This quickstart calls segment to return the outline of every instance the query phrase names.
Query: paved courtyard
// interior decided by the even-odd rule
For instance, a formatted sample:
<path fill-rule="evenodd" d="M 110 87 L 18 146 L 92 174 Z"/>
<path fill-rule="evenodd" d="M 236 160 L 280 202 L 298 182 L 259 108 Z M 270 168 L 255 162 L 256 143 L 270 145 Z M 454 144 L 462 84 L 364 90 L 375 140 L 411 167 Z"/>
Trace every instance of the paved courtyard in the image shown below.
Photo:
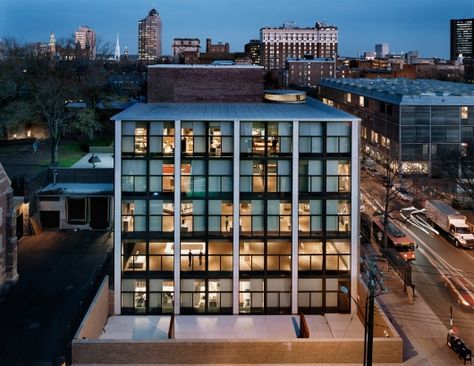
<path fill-rule="evenodd" d="M 91 286 L 100 270 L 100 265 L 106 260 L 107 250 L 111 249 L 112 241 L 105 232 L 78 231 L 45 231 L 39 235 L 26 237 L 19 242 L 18 263 L 19 281 L 0 303 L 0 365 L 17 366 L 57 366 L 65 352 L 66 338 L 72 337 L 75 329 L 68 325 L 73 324 L 85 305 L 81 302 L 91 290 Z"/>

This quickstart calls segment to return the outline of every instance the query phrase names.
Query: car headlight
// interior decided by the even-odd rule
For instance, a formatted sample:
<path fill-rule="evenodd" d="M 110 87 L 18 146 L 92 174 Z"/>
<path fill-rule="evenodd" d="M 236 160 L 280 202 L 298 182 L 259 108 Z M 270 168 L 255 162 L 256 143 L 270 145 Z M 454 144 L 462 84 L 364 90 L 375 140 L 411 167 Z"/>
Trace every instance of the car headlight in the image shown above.
<path fill-rule="evenodd" d="M 466 300 L 462 300 L 462 304 L 465 306 L 469 306 L 469 304 Z"/>

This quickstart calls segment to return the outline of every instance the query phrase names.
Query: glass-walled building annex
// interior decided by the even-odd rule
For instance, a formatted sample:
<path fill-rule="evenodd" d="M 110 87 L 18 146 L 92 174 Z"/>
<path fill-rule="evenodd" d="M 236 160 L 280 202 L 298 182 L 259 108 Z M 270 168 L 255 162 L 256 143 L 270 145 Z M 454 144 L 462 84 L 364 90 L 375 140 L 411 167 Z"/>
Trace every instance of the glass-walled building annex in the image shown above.
<path fill-rule="evenodd" d="M 443 177 L 444 165 L 448 157 L 459 151 L 463 152 L 468 146 L 474 144 L 474 86 L 467 84 L 436 80 L 380 79 L 325 79 L 320 82 L 319 95 L 324 103 L 341 109 L 361 118 L 361 142 L 366 153 L 377 161 L 383 161 L 388 156 L 400 164 L 402 173 L 424 175 L 432 177 Z"/>
<path fill-rule="evenodd" d="M 351 289 L 354 298 L 358 266 L 358 153 L 359 119 L 313 100 L 301 104 L 243 103 L 186 104 L 182 103 L 142 104 L 132 107 L 116 116 L 115 171 L 116 222 L 121 224 L 115 231 L 115 314 L 272 314 L 350 312 L 351 298 L 340 290 L 342 286 Z"/>

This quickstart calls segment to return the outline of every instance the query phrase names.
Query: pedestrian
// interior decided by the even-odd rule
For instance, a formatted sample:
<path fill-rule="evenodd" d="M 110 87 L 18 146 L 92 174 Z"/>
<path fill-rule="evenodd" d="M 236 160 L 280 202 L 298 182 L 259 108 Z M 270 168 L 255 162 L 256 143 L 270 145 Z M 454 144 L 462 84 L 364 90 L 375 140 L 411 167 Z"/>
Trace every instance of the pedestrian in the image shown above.
<path fill-rule="evenodd" d="M 229 231 L 229 221 L 228 216 L 226 216 L 225 227 L 226 227 L 226 231 Z"/>
<path fill-rule="evenodd" d="M 189 250 L 188 255 L 188 259 L 189 267 L 193 266 L 192 265 L 192 254 L 191 250 Z"/>
<path fill-rule="evenodd" d="M 36 141 L 34 141 L 32 146 L 33 150 L 33 154 L 35 154 L 37 152 L 39 145 L 39 143 L 37 139 L 34 140 Z"/>
<path fill-rule="evenodd" d="M 203 256 L 202 250 L 200 250 L 199 257 L 199 267 L 200 267 L 202 266 Z"/>

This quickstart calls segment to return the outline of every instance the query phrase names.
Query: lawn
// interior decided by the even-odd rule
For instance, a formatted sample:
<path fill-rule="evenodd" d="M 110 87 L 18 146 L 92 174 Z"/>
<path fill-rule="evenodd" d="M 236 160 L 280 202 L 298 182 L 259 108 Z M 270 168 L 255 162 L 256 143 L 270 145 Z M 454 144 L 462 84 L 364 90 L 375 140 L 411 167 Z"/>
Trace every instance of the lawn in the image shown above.
<path fill-rule="evenodd" d="M 58 155 L 59 161 L 57 166 L 60 167 L 66 167 L 64 168 L 70 167 L 82 158 L 86 153 L 81 150 L 81 146 L 79 143 L 69 142 L 65 142 L 59 145 L 59 151 Z M 43 159 L 40 164 L 49 165 L 50 163 L 50 158 L 48 155 L 48 158 Z"/>

